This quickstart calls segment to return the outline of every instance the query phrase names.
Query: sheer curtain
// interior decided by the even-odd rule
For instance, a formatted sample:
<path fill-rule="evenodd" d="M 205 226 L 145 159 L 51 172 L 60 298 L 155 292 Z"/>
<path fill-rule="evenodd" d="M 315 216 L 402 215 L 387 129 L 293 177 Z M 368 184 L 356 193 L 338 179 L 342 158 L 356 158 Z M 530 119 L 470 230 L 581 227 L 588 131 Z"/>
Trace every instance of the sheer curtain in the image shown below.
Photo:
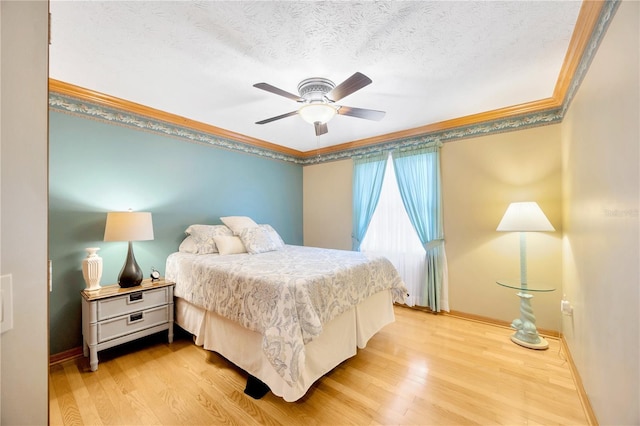
<path fill-rule="evenodd" d="M 441 195 L 439 145 L 408 151 L 397 151 L 392 154 L 396 178 L 403 203 L 413 227 L 416 231 L 424 249 L 426 274 L 423 288 L 426 292 L 420 294 L 420 299 L 416 302 L 422 306 L 428 306 L 433 312 L 448 311 L 448 278 L 446 257 L 444 245 Z"/>
<path fill-rule="evenodd" d="M 359 158 L 354 158 L 353 181 L 353 214 L 352 221 L 353 225 L 352 240 L 352 250 L 360 252 L 362 240 L 369 226 L 371 218 L 378 204 L 383 180 L 385 173 L 385 168 L 388 154 L 384 153 L 381 153 Z"/>
<path fill-rule="evenodd" d="M 402 201 L 395 176 L 393 162 L 389 155 L 387 161 L 387 171 L 384 178 L 377 208 L 374 213 L 361 245 L 361 251 L 381 255 L 387 257 L 397 269 L 407 287 L 409 295 L 406 302 L 409 307 L 418 304 L 424 298 L 425 266 L 425 251 L 419 238 L 411 223 Z"/>

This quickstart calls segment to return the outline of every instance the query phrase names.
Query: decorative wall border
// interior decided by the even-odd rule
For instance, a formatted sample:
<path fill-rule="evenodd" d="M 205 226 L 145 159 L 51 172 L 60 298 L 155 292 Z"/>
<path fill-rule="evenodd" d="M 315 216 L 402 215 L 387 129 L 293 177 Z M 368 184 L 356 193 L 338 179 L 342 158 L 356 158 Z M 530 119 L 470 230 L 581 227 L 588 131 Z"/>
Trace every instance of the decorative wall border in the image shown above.
<path fill-rule="evenodd" d="M 340 160 L 358 156 L 362 156 L 381 151 L 391 151 L 396 149 L 410 147 L 418 149 L 439 142 L 443 143 L 458 140 L 524 129 L 557 123 L 563 120 L 558 107 L 554 110 L 524 115 L 520 117 L 512 117 L 500 119 L 428 133 L 418 136 L 397 139 L 374 145 L 369 145 L 361 147 L 322 154 L 315 157 L 308 157 L 303 160 L 302 165 L 308 165 Z"/>
<path fill-rule="evenodd" d="M 49 110 L 60 112 L 135 129 L 148 131 L 152 133 L 168 136 L 230 150 L 298 164 L 302 163 L 300 158 L 264 148 L 258 147 L 207 133 L 196 131 L 188 127 L 175 125 L 162 121 L 118 109 L 106 107 L 97 103 L 93 103 L 56 93 L 49 92 Z"/>
<path fill-rule="evenodd" d="M 588 69 L 603 38 L 622 0 L 606 0 L 601 10 L 592 34 L 579 62 L 577 69 L 572 79 L 563 102 L 561 110 L 561 116 L 564 117 L 579 87 L 587 73 Z"/>
<path fill-rule="evenodd" d="M 247 143 L 192 128 L 187 125 L 181 125 L 135 113 L 127 110 L 103 105 L 99 97 L 94 101 L 78 98 L 52 87 L 49 96 L 50 110 L 110 123 L 234 151 L 302 165 L 310 165 L 340 160 L 376 152 L 411 147 L 417 148 L 437 142 L 445 142 L 542 126 L 561 122 L 584 77 L 602 39 L 619 5 L 621 0 L 609 0 L 602 2 L 584 2 L 581 11 L 581 33 L 575 34 L 556 88 L 556 97 L 475 116 L 466 120 L 460 119 L 417 129 L 417 135 L 395 137 L 391 133 L 386 141 L 369 143 L 363 140 L 358 147 L 357 142 L 333 148 L 319 150 L 317 154 L 309 153 L 292 154 Z M 570 82 L 565 88 L 564 80 L 572 71 Z M 579 54 L 580 60 L 574 59 Z M 517 111 L 528 111 L 521 114 Z"/>

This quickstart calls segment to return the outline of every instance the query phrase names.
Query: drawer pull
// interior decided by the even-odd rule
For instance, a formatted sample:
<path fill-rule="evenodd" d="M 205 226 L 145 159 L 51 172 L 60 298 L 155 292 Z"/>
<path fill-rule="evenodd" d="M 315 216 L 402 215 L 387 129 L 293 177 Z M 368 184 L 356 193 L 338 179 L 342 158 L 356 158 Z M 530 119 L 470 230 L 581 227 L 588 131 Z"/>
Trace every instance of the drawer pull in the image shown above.
<path fill-rule="evenodd" d="M 140 292 L 131 293 L 129 296 L 129 303 L 139 302 L 143 300 L 143 294 L 140 290 Z"/>
<path fill-rule="evenodd" d="M 138 312 L 140 313 L 135 313 L 130 315 L 129 320 L 129 324 L 143 320 L 143 312 Z"/>

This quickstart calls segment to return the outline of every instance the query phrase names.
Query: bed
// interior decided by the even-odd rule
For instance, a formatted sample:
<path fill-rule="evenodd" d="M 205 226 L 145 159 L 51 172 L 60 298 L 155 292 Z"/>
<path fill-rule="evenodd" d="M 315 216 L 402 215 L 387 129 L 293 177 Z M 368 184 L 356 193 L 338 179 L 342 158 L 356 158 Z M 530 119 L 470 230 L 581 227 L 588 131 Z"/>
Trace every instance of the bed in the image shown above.
<path fill-rule="evenodd" d="M 165 273 L 167 279 L 175 282 L 176 309 L 175 320 L 178 325 L 193 335 L 196 344 L 220 354 L 249 374 L 246 393 L 258 398 L 268 390 L 287 401 L 295 401 L 303 397 L 313 383 L 340 363 L 356 354 L 358 348 L 364 348 L 371 337 L 387 324 L 394 321 L 393 302 L 404 302 L 407 290 L 393 265 L 385 257 L 373 257 L 357 252 L 287 245 L 269 225 L 251 225 L 252 232 L 245 228 L 202 225 L 192 225 L 187 230 L 188 236 L 178 251 L 168 256 Z M 264 384 L 264 391 L 254 392 L 252 383 Z"/>

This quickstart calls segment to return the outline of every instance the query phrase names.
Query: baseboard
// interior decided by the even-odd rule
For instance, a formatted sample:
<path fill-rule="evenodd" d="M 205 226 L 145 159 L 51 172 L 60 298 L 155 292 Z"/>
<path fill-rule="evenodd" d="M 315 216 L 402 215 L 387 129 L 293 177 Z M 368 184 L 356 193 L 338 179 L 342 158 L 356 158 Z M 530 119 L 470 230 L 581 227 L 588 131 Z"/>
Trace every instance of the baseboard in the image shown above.
<path fill-rule="evenodd" d="M 54 354 L 50 356 L 49 365 L 53 365 L 57 364 L 77 358 L 83 356 L 83 351 L 82 347 L 76 347 L 60 353 Z"/>
<path fill-rule="evenodd" d="M 469 320 L 481 322 L 508 328 L 511 328 L 510 322 L 495 319 L 478 315 L 472 314 L 456 311 L 452 311 L 448 312 L 443 312 L 444 314 Z M 538 333 L 546 337 L 560 338 L 560 334 L 558 331 L 538 328 Z"/>
<path fill-rule="evenodd" d="M 562 334 L 560 339 L 563 350 L 567 357 L 567 362 L 570 368 L 575 386 L 578 392 L 579 398 L 590 426 L 596 426 L 599 424 L 591 405 L 587 394 L 585 390 L 579 373 L 575 365 L 566 341 Z"/>

